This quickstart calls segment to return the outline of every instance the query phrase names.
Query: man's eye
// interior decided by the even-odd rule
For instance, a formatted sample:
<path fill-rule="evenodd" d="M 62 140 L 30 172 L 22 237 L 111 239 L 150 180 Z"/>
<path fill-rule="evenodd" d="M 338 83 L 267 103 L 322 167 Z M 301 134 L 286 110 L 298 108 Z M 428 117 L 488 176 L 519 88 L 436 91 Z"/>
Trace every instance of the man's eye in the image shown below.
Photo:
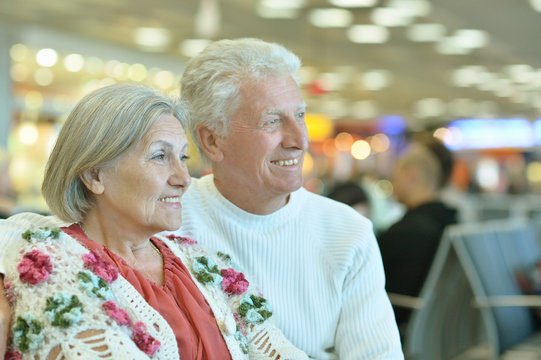
<path fill-rule="evenodd" d="M 304 118 L 305 114 L 304 112 L 301 112 L 297 114 L 297 118 Z"/>
<path fill-rule="evenodd" d="M 190 156 L 186 155 L 180 155 L 182 156 L 180 158 L 182 162 L 185 162 L 189 160 L 190 158 Z"/>
<path fill-rule="evenodd" d="M 276 119 L 272 119 L 272 120 L 267 121 L 267 124 L 272 125 L 278 122 L 280 120 Z"/>

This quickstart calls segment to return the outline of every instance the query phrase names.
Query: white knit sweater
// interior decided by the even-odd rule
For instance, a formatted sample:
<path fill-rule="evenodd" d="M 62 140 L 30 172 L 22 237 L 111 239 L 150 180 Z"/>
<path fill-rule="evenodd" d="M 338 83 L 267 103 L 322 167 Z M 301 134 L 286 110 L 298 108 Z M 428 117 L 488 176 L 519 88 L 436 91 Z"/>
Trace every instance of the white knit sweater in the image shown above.
<path fill-rule="evenodd" d="M 261 216 L 246 212 L 234 205 L 220 194 L 214 185 L 212 174 L 199 179 L 195 179 L 183 198 L 183 224 L 178 234 L 195 238 L 207 248 L 221 249 L 231 254 L 256 283 L 273 305 L 276 313 L 276 323 L 290 341 L 314 359 L 360 360 L 365 359 L 403 359 L 399 336 L 392 309 L 384 288 L 384 274 L 380 254 L 370 221 L 360 215 L 348 206 L 309 192 L 302 188 L 291 194 L 288 204 L 272 214 Z"/>
<path fill-rule="evenodd" d="M 51 352 L 60 351 L 58 358 L 73 359 L 146 359 L 150 358 L 135 344 L 137 323 L 142 322 L 146 328 L 143 336 L 149 334 L 161 343 L 157 351 L 152 355 L 152 359 L 178 359 L 178 350 L 175 336 L 167 323 L 122 276 L 108 284 L 110 293 L 102 289 L 98 292 L 106 297 L 98 297 L 85 287 L 79 275 L 85 268 L 85 258 L 89 251 L 65 233 L 54 234 L 43 227 L 53 228 L 61 225 L 57 218 L 25 213 L 0 221 L 0 272 L 5 273 L 5 283 L 9 285 L 8 295 L 12 304 L 12 347 L 26 358 L 45 359 Z M 225 257 L 212 257 L 196 245 L 183 243 L 163 237 L 158 237 L 181 259 L 210 306 L 233 359 L 292 359 L 307 359 L 306 355 L 290 344 L 270 320 L 259 323 L 245 322 L 246 334 L 245 342 L 239 341 L 240 336 L 234 314 L 240 310 L 239 306 L 248 294 L 258 294 L 257 290 L 251 283 L 245 294 L 231 295 L 223 291 L 220 286 L 221 276 L 214 284 L 199 282 L 194 273 L 196 259 L 202 257 L 214 261 L 219 269 L 231 268 L 233 263 Z M 34 284 L 21 274 L 29 274 L 21 268 L 24 255 L 35 251 L 50 258 L 51 268 L 47 279 Z M 111 300 L 119 308 L 124 309 L 131 320 L 130 325 L 120 323 L 103 308 L 105 300 Z M 72 299 L 74 294 L 79 300 L 80 304 L 62 316 L 62 309 L 67 303 L 59 300 Z M 55 323 L 55 314 L 60 314 L 61 320 L 67 323 L 67 328 Z M 57 304 L 50 309 L 49 304 L 57 300 Z M 247 355 L 242 348 L 243 344 L 247 346 Z M 26 230 L 32 230 L 31 234 L 24 234 Z M 42 329 L 35 326 L 37 320 Z M 22 341 L 21 332 L 26 332 Z M 37 330 L 36 334 L 32 334 L 32 329 Z"/>

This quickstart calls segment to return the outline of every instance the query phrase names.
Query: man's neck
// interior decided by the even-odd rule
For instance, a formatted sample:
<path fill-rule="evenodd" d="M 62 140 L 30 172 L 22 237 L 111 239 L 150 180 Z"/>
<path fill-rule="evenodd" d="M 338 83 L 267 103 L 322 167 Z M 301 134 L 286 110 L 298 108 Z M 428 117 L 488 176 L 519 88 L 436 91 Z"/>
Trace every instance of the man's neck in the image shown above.
<path fill-rule="evenodd" d="M 232 203 L 243 210 L 256 215 L 268 215 L 278 210 L 287 204 L 289 200 L 290 194 L 269 198 L 265 198 L 249 192 L 250 191 L 230 191 L 230 189 L 222 184 L 215 176 L 214 179 L 214 183 L 219 193 Z"/>
<path fill-rule="evenodd" d="M 435 201 L 438 199 L 437 194 L 436 194 L 432 192 L 425 192 L 427 193 L 422 193 L 415 196 L 412 196 L 405 201 L 404 204 L 407 208 L 409 210 L 410 210 L 414 209 L 421 205 Z"/>

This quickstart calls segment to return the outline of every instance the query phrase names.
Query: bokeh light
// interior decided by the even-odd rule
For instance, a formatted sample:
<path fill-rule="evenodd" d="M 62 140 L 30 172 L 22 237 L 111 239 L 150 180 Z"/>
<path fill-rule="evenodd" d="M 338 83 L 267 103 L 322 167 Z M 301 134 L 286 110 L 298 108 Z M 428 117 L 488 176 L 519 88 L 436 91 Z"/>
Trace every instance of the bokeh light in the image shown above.
<path fill-rule="evenodd" d="M 354 141 L 353 136 L 350 134 L 346 132 L 342 132 L 338 134 L 337 134 L 334 141 L 335 143 L 335 147 L 340 151 L 350 151 L 352 145 Z"/>
<path fill-rule="evenodd" d="M 58 58 L 58 55 L 56 51 L 52 49 L 48 48 L 44 48 L 44 49 L 39 50 L 36 55 L 36 60 L 39 65 L 45 67 L 50 67 L 54 66 L 57 62 Z"/>
<path fill-rule="evenodd" d="M 526 173 L 528 181 L 531 183 L 537 184 L 541 184 L 541 162 L 535 161 L 527 165 L 527 169 Z"/>
<path fill-rule="evenodd" d="M 363 160 L 367 158 L 370 154 L 371 153 L 371 149 L 370 145 L 367 141 L 363 140 L 357 140 L 352 144 L 351 149 L 351 153 L 354 158 L 358 160 Z"/>
<path fill-rule="evenodd" d="M 38 137 L 38 131 L 35 124 L 33 123 L 23 123 L 19 128 L 18 134 L 20 142 L 28 146 L 32 145 L 37 141 Z"/>
<path fill-rule="evenodd" d="M 22 62 L 28 59 L 29 53 L 28 47 L 24 45 L 19 43 L 20 44 L 14 44 L 10 49 L 10 56 L 13 61 L 18 62 Z"/>
<path fill-rule="evenodd" d="M 313 168 L 314 164 L 314 160 L 310 153 L 306 153 L 304 157 L 303 167 L 302 170 L 303 174 L 306 174 L 311 172 Z"/>
<path fill-rule="evenodd" d="M 143 81 L 147 76 L 147 69 L 144 65 L 140 64 L 134 64 L 129 67 L 127 74 L 130 80 L 137 81 Z"/>
<path fill-rule="evenodd" d="M 159 87 L 163 89 L 166 89 L 171 87 L 174 83 L 174 76 L 172 72 L 164 70 L 162 70 L 157 73 L 154 77 L 154 84 Z"/>
<path fill-rule="evenodd" d="M 30 91 L 26 94 L 25 99 L 25 105 L 27 109 L 31 111 L 38 110 L 42 107 L 43 103 L 43 97 L 41 93 L 37 91 Z"/>
<path fill-rule="evenodd" d="M 37 84 L 41 86 L 47 86 L 49 85 L 53 82 L 54 78 L 54 74 L 50 69 L 46 68 L 38 68 L 34 73 L 34 79 Z"/>
<path fill-rule="evenodd" d="M 27 80 L 29 75 L 29 69 L 27 65 L 23 63 L 17 63 L 12 66 L 10 71 L 10 75 L 13 81 L 19 82 L 23 82 Z"/>
<path fill-rule="evenodd" d="M 82 70 L 84 66 L 84 58 L 79 54 L 77 54 L 73 53 L 75 54 L 70 54 L 65 57 L 64 60 L 64 66 L 68 72 L 78 72 Z"/>
<path fill-rule="evenodd" d="M 388 150 L 390 146 L 390 140 L 387 135 L 380 133 L 373 136 L 370 141 L 370 145 L 373 151 L 379 153 L 384 152 Z"/>

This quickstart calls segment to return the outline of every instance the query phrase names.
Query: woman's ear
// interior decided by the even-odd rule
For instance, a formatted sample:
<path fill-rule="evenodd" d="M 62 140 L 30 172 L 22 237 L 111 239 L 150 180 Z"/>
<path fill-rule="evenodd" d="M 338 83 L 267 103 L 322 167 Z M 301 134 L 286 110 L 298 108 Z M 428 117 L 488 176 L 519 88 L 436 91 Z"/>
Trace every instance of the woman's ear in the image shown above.
<path fill-rule="evenodd" d="M 218 162 L 222 161 L 223 157 L 223 153 L 220 147 L 220 137 L 211 129 L 201 123 L 196 126 L 196 132 L 203 151 L 204 151 L 207 157 L 213 162 Z"/>
<path fill-rule="evenodd" d="M 85 171 L 79 176 L 81 180 L 84 184 L 88 190 L 97 195 L 102 194 L 104 190 L 104 186 L 102 177 L 102 173 L 101 169 L 97 168 L 93 168 Z"/>

